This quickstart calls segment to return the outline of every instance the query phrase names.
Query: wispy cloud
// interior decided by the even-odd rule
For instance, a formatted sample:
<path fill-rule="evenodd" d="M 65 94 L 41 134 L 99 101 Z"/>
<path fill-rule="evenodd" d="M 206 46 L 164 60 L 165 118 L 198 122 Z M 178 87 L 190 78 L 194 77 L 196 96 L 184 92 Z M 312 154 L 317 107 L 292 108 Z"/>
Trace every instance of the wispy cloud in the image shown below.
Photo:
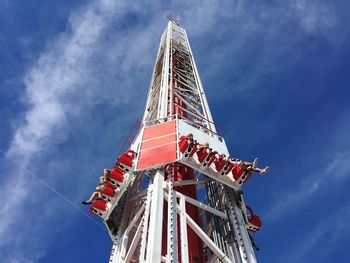
<path fill-rule="evenodd" d="M 95 64 L 94 56 L 104 48 L 103 44 L 106 31 L 110 29 L 112 21 L 125 14 L 132 6 L 128 7 L 119 1 L 96 1 L 72 13 L 67 26 L 67 31 L 62 33 L 52 40 L 25 76 L 24 80 L 26 88 L 23 101 L 26 102 L 27 111 L 23 113 L 23 119 L 13 123 L 16 127 L 14 136 L 6 155 L 7 160 L 12 160 L 17 165 L 9 165 L 8 174 L 1 186 L 0 193 L 0 198 L 7 201 L 0 208 L 1 217 L 0 222 L 0 249 L 4 252 L 1 259 L 5 262 L 31 262 L 41 257 L 45 249 L 44 243 L 48 236 L 52 235 L 59 229 L 46 231 L 46 226 L 54 217 L 63 218 L 55 211 L 62 211 L 62 207 L 35 182 L 35 178 L 31 177 L 26 170 L 31 170 L 44 177 L 46 181 L 57 180 L 52 172 L 47 170 L 40 170 L 40 165 L 37 161 L 48 153 L 56 145 L 65 141 L 70 131 L 68 118 L 81 115 L 82 111 L 87 105 L 97 103 L 109 99 L 109 95 L 99 96 L 99 87 L 94 79 L 99 66 Z M 21 227 L 15 227 L 16 222 L 15 218 L 25 218 L 26 224 L 21 224 Z M 114 102 L 122 103 L 121 99 L 115 98 Z M 30 212 L 36 207 L 38 213 Z M 41 222 L 34 224 L 29 224 L 29 222 Z M 74 197 L 81 194 L 74 193 Z M 31 240 L 29 245 L 28 235 Z M 9 243 L 12 249 L 8 249 Z"/>
<path fill-rule="evenodd" d="M 293 214 L 295 210 L 311 202 L 315 196 L 331 186 L 334 187 L 338 184 L 350 179 L 350 146 L 348 138 L 348 134 L 350 131 L 350 127 L 346 121 L 344 123 L 345 118 L 340 118 L 335 130 L 331 136 L 329 144 L 318 156 L 317 162 L 314 164 L 310 164 L 308 168 L 314 168 L 313 172 L 305 177 L 305 172 L 301 171 L 293 176 L 301 179 L 297 180 L 293 180 L 296 184 L 280 189 L 277 194 L 275 201 L 271 203 L 270 207 L 265 213 L 264 219 L 267 221 L 274 221 L 288 215 Z M 349 113 L 343 113 L 344 116 L 349 116 Z M 303 180 L 299 177 L 303 175 Z"/>
<path fill-rule="evenodd" d="M 295 251 L 290 251 L 292 256 L 285 262 L 309 262 L 312 254 L 316 253 L 314 260 L 318 262 L 328 262 L 327 257 L 333 250 L 339 248 L 339 243 L 343 240 L 348 237 L 350 230 L 347 225 L 350 219 L 350 202 L 346 202 L 341 208 L 337 210 L 331 209 L 327 209 L 328 213 L 324 213 L 325 215 L 322 219 L 315 224 L 310 226 L 310 227 L 307 231 L 307 238 L 304 240 L 297 246 Z M 326 249 L 318 249 L 321 247 Z"/>
<path fill-rule="evenodd" d="M 307 33 L 315 33 L 325 35 L 323 36 L 328 37 L 326 33 L 330 33 L 329 29 L 334 29 L 337 25 L 338 19 L 333 5 L 324 1 L 295 0 L 292 5 L 296 12 L 302 27 Z"/>
<path fill-rule="evenodd" d="M 29 69 L 24 78 L 25 88 L 23 103 L 27 109 L 22 115 L 22 119 L 14 120 L 15 132 L 5 158 L 16 162 L 17 166 L 10 166 L 6 173 L 10 174 L 0 186 L 0 198 L 7 201 L 0 207 L 0 249 L 7 248 L 2 260 L 6 262 L 34 262 L 45 254 L 45 242 L 54 232 L 45 230 L 46 225 L 59 217 L 64 226 L 67 208 L 57 203 L 52 196 L 42 190 L 24 169 L 29 169 L 57 186 L 70 187 L 68 182 L 84 182 L 78 168 L 71 172 L 77 164 L 71 159 L 96 157 L 95 149 L 86 150 L 83 158 L 78 154 L 73 154 L 65 159 L 51 160 L 46 156 L 52 154 L 54 148 L 69 140 L 74 129 L 74 123 L 87 133 L 91 130 L 99 128 L 97 124 L 89 123 L 96 107 L 119 107 L 127 103 L 142 110 L 140 105 L 128 99 L 133 95 L 138 98 L 141 91 L 146 94 L 146 86 L 144 81 L 148 82 L 154 57 L 149 51 L 156 51 L 159 35 L 165 22 L 166 8 L 179 12 L 190 33 L 190 38 L 205 42 L 212 36 L 221 38 L 227 34 L 231 36 L 231 41 L 219 47 L 205 46 L 208 62 L 223 67 L 221 61 L 226 61 L 227 54 L 234 56 L 239 54 L 250 39 L 264 27 L 267 41 L 272 37 L 278 38 L 280 21 L 287 9 L 251 7 L 243 0 L 221 2 L 207 1 L 200 5 L 186 2 L 174 3 L 168 7 L 151 7 L 147 4 L 123 1 L 104 0 L 91 2 L 72 13 L 68 22 L 66 31 L 58 35 L 48 43 L 47 47 Z M 334 21 L 317 23 L 317 7 L 311 8 L 312 15 L 302 2 L 295 5 L 300 20 L 306 32 L 314 32 L 334 26 L 337 20 L 334 14 Z M 262 55 L 246 77 L 244 88 L 267 70 L 272 70 L 276 57 L 271 58 L 270 45 Z M 124 27 L 118 24 L 127 20 L 126 15 L 135 14 L 148 17 L 141 23 Z M 108 130 L 103 136 L 117 136 L 113 125 L 106 123 L 102 128 Z M 25 218 L 27 222 L 41 222 L 15 227 L 13 218 Z M 318 184 L 314 182 L 311 186 L 306 182 L 305 189 L 311 194 L 319 188 Z M 339 152 L 338 162 L 345 162 L 349 156 Z M 220 70 L 215 67 L 210 67 L 207 73 L 217 74 Z M 70 192 L 74 199 L 79 199 L 80 193 L 74 192 L 74 187 Z M 329 164 L 330 173 L 337 159 Z M 50 163 L 44 165 L 39 162 L 42 158 Z M 279 14 L 275 19 L 269 20 L 275 13 Z M 30 244 L 26 243 L 30 234 L 32 240 Z M 238 70 L 239 59 L 233 68 Z M 303 190 L 298 199 L 304 199 Z M 121 119 L 134 117 L 117 116 Z M 63 216 L 57 215 L 58 210 Z M 44 167 L 50 170 L 40 170 Z M 225 27 L 223 23 L 231 25 Z"/>

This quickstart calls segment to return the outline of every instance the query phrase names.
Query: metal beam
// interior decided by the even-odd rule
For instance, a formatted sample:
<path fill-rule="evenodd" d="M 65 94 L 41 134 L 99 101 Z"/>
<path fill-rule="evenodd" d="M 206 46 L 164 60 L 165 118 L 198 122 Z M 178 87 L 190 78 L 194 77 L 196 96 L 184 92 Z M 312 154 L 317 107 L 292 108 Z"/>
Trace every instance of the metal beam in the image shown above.
<path fill-rule="evenodd" d="M 188 243 L 187 226 L 186 213 L 186 208 L 185 199 L 182 195 L 180 198 L 180 223 L 181 248 L 181 257 L 182 263 L 187 263 L 189 262 Z"/>
<path fill-rule="evenodd" d="M 139 242 L 141 235 L 142 226 L 142 222 L 140 222 L 136 231 L 133 239 L 130 245 L 129 249 L 127 253 L 124 261 L 126 262 L 130 262 L 136 248 Z"/>
<path fill-rule="evenodd" d="M 200 202 L 190 197 L 180 193 L 176 191 L 175 191 L 177 196 L 184 199 L 188 202 L 204 210 L 220 217 L 224 219 L 227 219 L 227 215 L 224 213 Z"/>
<path fill-rule="evenodd" d="M 161 261 L 162 234 L 163 216 L 163 190 L 164 174 L 164 170 L 157 170 L 153 182 L 153 191 L 151 205 L 150 214 L 150 218 L 148 236 L 148 241 L 146 257 L 146 263 L 156 263 Z"/>
<path fill-rule="evenodd" d="M 173 183 L 171 179 L 172 174 L 170 173 L 169 172 L 168 189 L 168 196 L 164 197 L 168 199 L 168 221 L 167 242 L 167 262 L 170 263 L 177 263 L 178 259 L 178 249 L 177 228 L 177 215 L 176 210 L 177 200 L 175 192 L 173 189 Z"/>
<path fill-rule="evenodd" d="M 218 258 L 221 262 L 226 263 L 232 263 L 232 262 L 219 247 L 216 246 L 216 245 L 206 234 L 195 222 L 187 213 L 182 210 L 184 209 L 180 206 L 177 206 L 177 210 L 180 215 L 180 219 L 181 218 L 181 214 L 184 214 L 186 218 L 186 222 L 197 235 L 212 251 Z M 181 203 L 181 198 L 180 201 Z"/>
<path fill-rule="evenodd" d="M 177 181 L 172 184 L 175 186 L 181 186 L 188 185 L 199 184 L 206 183 L 210 180 L 206 178 L 207 179 L 197 179 L 189 180 Z"/>
<path fill-rule="evenodd" d="M 141 241 L 140 250 L 139 261 L 140 263 L 144 263 L 145 261 L 146 248 L 148 233 L 148 225 L 150 212 L 150 208 L 152 195 L 152 186 L 149 186 L 148 188 L 146 201 L 145 210 L 141 223 L 143 224 L 142 229 Z"/>

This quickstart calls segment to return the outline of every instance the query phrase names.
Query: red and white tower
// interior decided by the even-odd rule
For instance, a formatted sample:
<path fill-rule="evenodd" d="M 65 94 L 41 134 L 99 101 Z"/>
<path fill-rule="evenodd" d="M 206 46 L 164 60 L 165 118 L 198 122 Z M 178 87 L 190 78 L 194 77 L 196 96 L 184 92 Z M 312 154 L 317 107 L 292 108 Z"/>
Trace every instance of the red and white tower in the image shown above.
<path fill-rule="evenodd" d="M 170 20 L 162 36 L 153 72 L 144 114 L 141 125 L 128 150 L 118 158 L 114 167 L 107 175 L 107 180 L 102 193 L 103 199 L 95 200 L 89 211 L 103 218 L 113 243 L 110 263 L 133 262 L 144 262 L 148 263 L 169 262 L 195 263 L 200 262 L 256 262 L 252 241 L 248 231 L 255 232 L 261 227 L 261 222 L 250 207 L 246 207 L 243 200 L 241 187 L 251 177 L 253 165 L 230 157 L 224 138 L 217 133 L 192 53 L 186 32 L 176 21 Z"/>

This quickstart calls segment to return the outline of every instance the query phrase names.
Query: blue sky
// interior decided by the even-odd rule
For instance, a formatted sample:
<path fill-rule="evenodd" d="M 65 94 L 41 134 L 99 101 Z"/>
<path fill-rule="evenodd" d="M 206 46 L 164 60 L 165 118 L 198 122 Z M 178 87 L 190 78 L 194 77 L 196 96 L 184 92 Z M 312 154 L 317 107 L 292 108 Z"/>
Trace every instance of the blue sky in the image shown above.
<path fill-rule="evenodd" d="M 166 15 L 170 13 L 181 16 L 181 23 L 187 31 L 215 122 L 222 128 L 231 154 L 249 160 L 259 157 L 262 165 L 272 166 L 269 174 L 252 178 L 244 187 L 245 199 L 262 218 L 265 227 L 254 236 L 261 249 L 257 254 L 259 262 L 347 262 L 346 255 L 350 246 L 350 197 L 348 187 L 350 183 L 350 89 L 350 22 L 348 1 L 312 1 L 304 0 L 282 1 L 195 1 L 148 2 L 126 1 L 16 1 L 2 0 L 0 14 L 0 197 L 3 203 L 0 209 L 0 254 L 3 262 L 107 262 L 111 243 L 107 234 L 100 226 L 100 220 L 86 214 L 86 209 L 79 203 L 90 194 L 102 169 L 112 165 L 121 144 L 133 123 L 142 113 L 160 36 L 166 25 Z"/>

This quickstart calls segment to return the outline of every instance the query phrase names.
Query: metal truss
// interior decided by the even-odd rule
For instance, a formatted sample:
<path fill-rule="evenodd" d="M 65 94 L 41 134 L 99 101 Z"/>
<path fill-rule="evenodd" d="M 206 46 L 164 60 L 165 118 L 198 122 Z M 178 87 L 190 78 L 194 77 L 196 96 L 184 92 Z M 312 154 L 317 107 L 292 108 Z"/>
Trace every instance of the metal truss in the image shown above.
<path fill-rule="evenodd" d="M 175 263 L 179 262 L 183 263 L 194 262 L 190 257 L 188 232 L 193 231 L 204 245 L 205 262 L 255 263 L 256 259 L 250 239 L 246 228 L 247 218 L 238 204 L 240 193 L 240 185 L 226 179 L 211 168 L 203 167 L 196 158 L 181 159 L 177 148 L 177 161 L 141 171 L 136 171 L 128 177 L 127 182 L 116 203 L 110 210 L 104 221 L 114 242 L 111 253 L 110 263 L 134 262 L 149 263 L 157 263 L 162 262 Z M 181 120 L 183 127 L 190 126 L 184 134 L 175 134 L 177 141 L 179 136 L 197 132 L 198 136 L 214 142 L 228 153 L 225 141 L 216 134 L 216 130 L 193 56 L 186 32 L 177 22 L 170 20 L 162 36 L 152 76 L 139 137 L 134 140 L 131 146 L 136 152 L 140 152 L 140 147 L 143 129 L 154 124 L 167 122 L 172 119 Z M 194 178 L 175 181 L 170 169 L 174 165 L 181 165 L 197 171 Z M 207 196 L 201 201 L 176 190 L 187 186 L 194 186 L 196 190 L 201 189 Z M 188 208 L 189 204 L 199 210 L 200 220 L 191 217 Z M 111 213 L 114 217 L 112 222 L 108 221 Z M 139 156 L 135 156 L 137 164 Z M 115 215 L 118 208 L 119 214 Z"/>
<path fill-rule="evenodd" d="M 152 176 L 152 182 L 143 196 L 142 206 L 131 209 L 135 204 L 130 197 L 130 204 L 124 212 L 122 226 L 115 239 L 116 241 L 112 248 L 110 263 L 133 262 L 178 262 L 178 240 L 177 233 L 180 233 L 181 245 L 181 262 L 185 263 L 189 262 L 187 234 L 187 227 L 191 228 L 198 236 L 209 250 L 208 262 L 215 262 L 252 263 L 256 262 L 255 256 L 245 226 L 242 214 L 236 203 L 237 196 L 233 190 L 211 181 L 194 179 L 185 181 L 186 184 L 194 184 L 205 183 L 211 187 L 207 191 L 211 201 L 206 204 L 174 190 L 174 183 L 170 180 L 166 181 L 164 169 L 159 169 Z M 187 203 L 195 206 L 207 215 L 211 223 L 205 227 L 200 226 L 185 212 Z M 162 257 L 162 234 L 164 221 L 163 216 L 163 201 L 167 201 L 168 206 L 167 215 L 167 256 Z M 177 225 L 178 215 L 180 220 Z"/>
<path fill-rule="evenodd" d="M 177 112 L 183 112 L 182 116 L 185 116 L 195 124 L 206 129 L 216 132 L 215 126 L 213 122 L 212 117 L 196 66 L 187 36 L 186 31 L 175 23 L 169 22 L 167 27 L 162 36 L 152 77 L 143 120 L 143 123 L 173 115 Z"/>

